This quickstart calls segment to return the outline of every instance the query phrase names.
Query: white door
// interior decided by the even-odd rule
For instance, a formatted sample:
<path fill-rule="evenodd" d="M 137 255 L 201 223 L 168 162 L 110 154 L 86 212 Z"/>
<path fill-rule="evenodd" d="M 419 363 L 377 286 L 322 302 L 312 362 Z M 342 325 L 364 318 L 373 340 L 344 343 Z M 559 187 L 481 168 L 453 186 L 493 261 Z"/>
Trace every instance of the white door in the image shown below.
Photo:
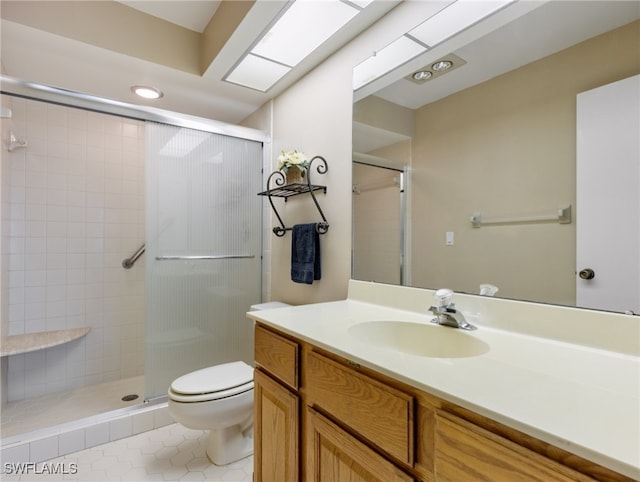
<path fill-rule="evenodd" d="M 628 310 L 640 315 L 640 76 L 635 76 L 582 93 L 577 96 L 577 198 L 576 203 L 577 243 L 576 305 L 582 307 L 623 312 Z"/>

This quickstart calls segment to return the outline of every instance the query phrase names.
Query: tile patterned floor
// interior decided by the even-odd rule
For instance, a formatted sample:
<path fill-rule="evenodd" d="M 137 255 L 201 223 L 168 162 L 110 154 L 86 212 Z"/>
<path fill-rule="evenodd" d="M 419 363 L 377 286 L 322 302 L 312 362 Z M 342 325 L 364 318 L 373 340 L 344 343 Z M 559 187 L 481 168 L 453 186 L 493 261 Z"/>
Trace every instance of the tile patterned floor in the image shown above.
<path fill-rule="evenodd" d="M 253 478 L 253 456 L 223 467 L 214 465 L 207 459 L 205 451 L 207 436 L 206 431 L 190 430 L 176 423 L 161 428 L 57 458 L 37 466 L 28 473 L 20 475 L 3 473 L 1 478 L 3 482 L 22 481 L 42 482 L 57 481 L 71 481 L 80 482 L 107 481 L 111 482 L 122 481 L 140 482 L 145 481 L 186 481 L 251 482 Z M 57 469 L 68 473 L 46 474 Z"/>

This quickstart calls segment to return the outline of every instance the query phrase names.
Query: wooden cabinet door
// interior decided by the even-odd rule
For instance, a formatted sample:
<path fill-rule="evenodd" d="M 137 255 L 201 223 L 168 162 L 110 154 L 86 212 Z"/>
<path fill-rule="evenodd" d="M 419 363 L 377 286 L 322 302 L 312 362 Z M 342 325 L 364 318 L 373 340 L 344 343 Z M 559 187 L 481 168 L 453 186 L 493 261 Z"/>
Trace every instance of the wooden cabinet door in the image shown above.
<path fill-rule="evenodd" d="M 415 481 L 412 477 L 402 471 L 393 464 L 312 409 L 307 408 L 305 423 L 306 431 L 306 477 L 309 482 L 404 482 Z"/>
<path fill-rule="evenodd" d="M 449 414 L 441 412 L 436 415 L 435 446 L 435 481 L 440 482 L 512 482 L 516 481 L 529 482 L 586 482 L 595 480 L 590 478 L 466 421 Z"/>
<path fill-rule="evenodd" d="M 299 480 L 299 397 L 260 371 L 255 369 L 254 376 L 254 442 L 255 446 L 254 457 L 254 482 L 295 482 Z"/>

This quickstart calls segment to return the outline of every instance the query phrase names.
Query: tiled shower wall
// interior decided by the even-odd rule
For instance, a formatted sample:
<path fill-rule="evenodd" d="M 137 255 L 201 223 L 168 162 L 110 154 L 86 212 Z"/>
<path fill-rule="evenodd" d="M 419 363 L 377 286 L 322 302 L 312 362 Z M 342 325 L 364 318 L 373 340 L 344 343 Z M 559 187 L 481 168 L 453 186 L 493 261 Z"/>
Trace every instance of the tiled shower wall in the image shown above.
<path fill-rule="evenodd" d="M 144 122 L 21 98 L 11 98 L 12 124 L 16 137 L 26 140 L 28 147 L 9 154 L 10 169 L 9 196 L 10 207 L 8 268 L 9 272 L 8 335 L 90 326 L 91 330 L 85 338 L 52 348 L 7 357 L 7 397 L 9 402 L 81 386 L 143 374 L 144 363 L 144 255 L 131 270 L 124 270 L 120 264 L 144 242 Z"/>

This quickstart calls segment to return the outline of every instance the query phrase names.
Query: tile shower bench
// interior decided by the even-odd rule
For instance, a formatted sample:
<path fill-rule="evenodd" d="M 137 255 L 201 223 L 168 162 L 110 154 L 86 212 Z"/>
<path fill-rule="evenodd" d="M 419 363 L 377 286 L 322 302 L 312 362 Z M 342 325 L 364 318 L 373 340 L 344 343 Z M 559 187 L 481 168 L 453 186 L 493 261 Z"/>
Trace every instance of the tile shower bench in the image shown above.
<path fill-rule="evenodd" d="M 8 336 L 2 340 L 0 351 L 0 357 L 30 352 L 48 348 L 70 342 L 83 337 L 87 335 L 91 329 L 90 327 L 39 332 Z"/>

